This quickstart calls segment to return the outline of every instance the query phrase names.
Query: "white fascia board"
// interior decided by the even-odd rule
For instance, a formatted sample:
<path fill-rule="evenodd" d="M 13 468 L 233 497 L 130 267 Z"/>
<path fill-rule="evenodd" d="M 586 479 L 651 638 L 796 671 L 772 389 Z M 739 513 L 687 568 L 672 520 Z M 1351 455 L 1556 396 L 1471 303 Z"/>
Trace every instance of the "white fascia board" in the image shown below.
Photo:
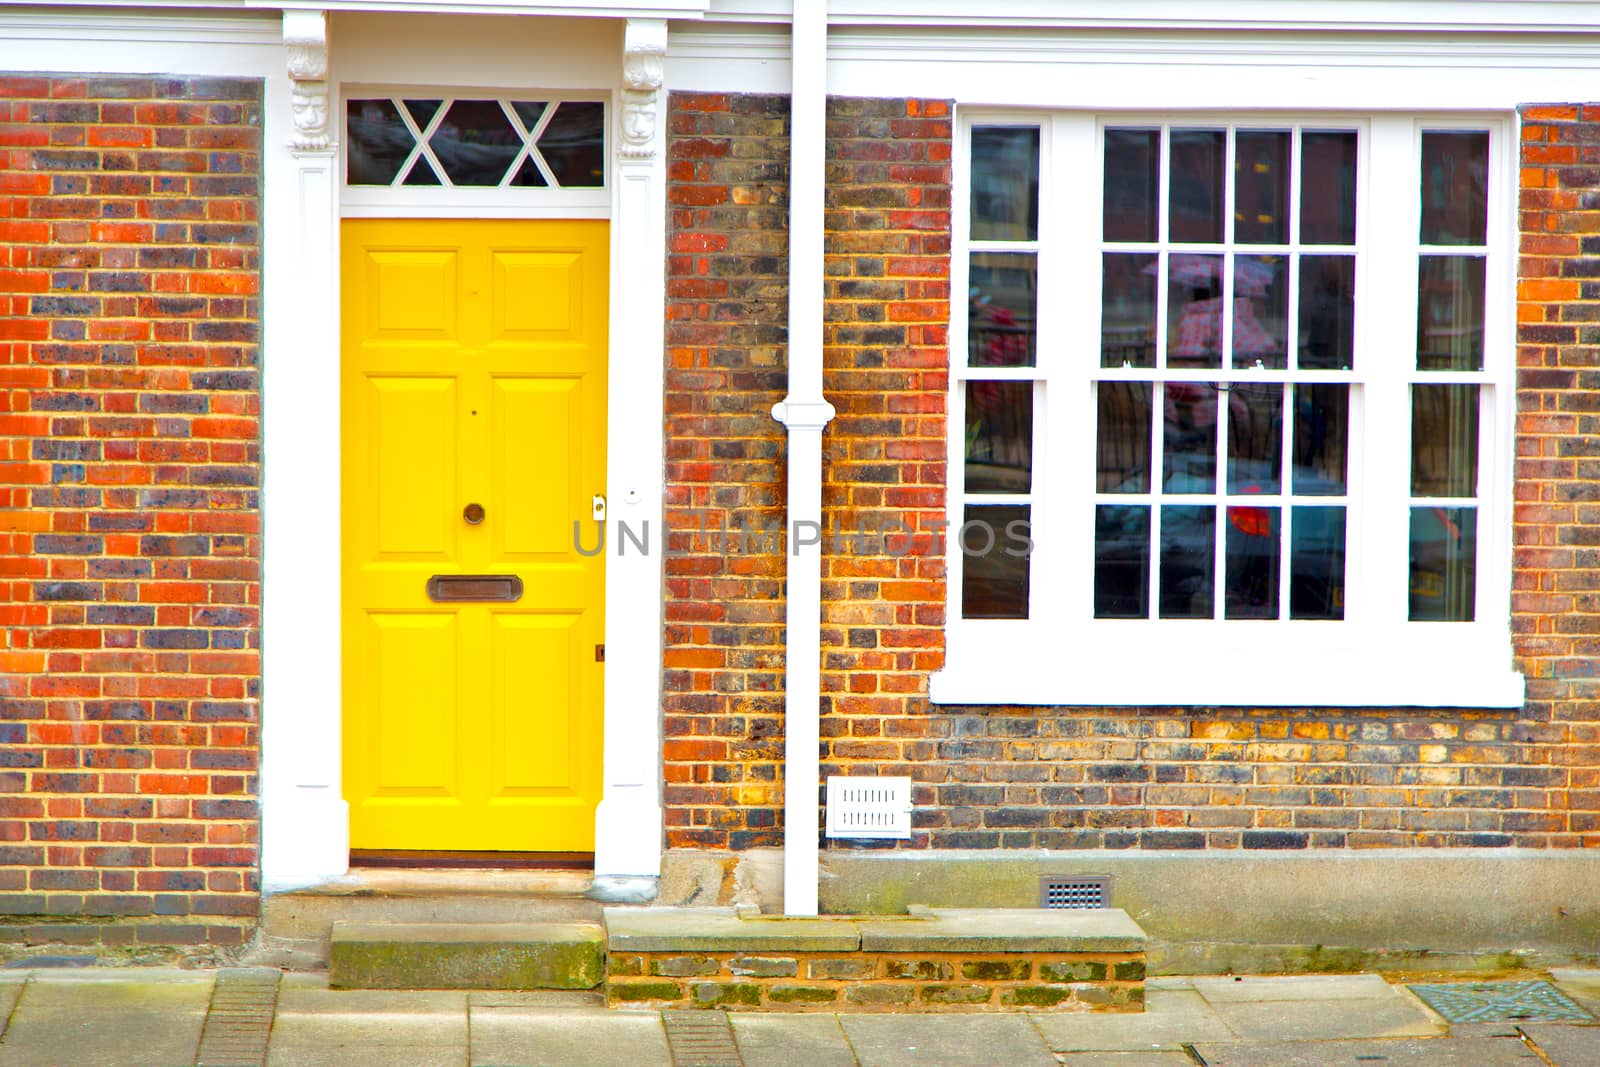
<path fill-rule="evenodd" d="M 1589 0 L 1289 0 L 1123 0 L 1109 4 L 1101 0 L 990 0 L 982 5 L 963 0 L 829 0 L 829 20 L 832 25 L 1077 28 L 1082 29 L 1197 29 L 1403 31 L 1594 32 L 1600 29 L 1600 4 Z M 765 7 L 771 0 L 725 0 L 714 8 Z"/>
<path fill-rule="evenodd" d="M 3 6 L 8 0 L 0 0 L 0 39 L 11 41 L 68 39 L 82 41 L 195 44 L 232 44 L 282 46 L 282 21 L 272 12 L 197 13 L 191 10 L 180 13 L 109 14 L 105 12 L 47 11 Z"/>
<path fill-rule="evenodd" d="M 658 0 L 646 3 L 630 3 L 611 0 L 407 0 L 209 0 L 52 0 L 51 7 L 108 9 L 127 8 L 180 8 L 188 10 L 256 11 L 276 13 L 287 10 L 519 15 L 566 17 L 700 19 L 704 17 L 708 0 Z M 18 0 L 0 0 L 0 9 L 21 5 Z"/>

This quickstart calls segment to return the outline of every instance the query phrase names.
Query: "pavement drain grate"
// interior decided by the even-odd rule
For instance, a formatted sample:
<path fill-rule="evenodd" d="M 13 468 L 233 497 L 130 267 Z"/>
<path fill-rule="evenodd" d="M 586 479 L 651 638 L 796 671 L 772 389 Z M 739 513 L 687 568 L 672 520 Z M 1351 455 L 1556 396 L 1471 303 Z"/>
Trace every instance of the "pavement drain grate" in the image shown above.
<path fill-rule="evenodd" d="M 1464 1023 L 1506 1021 L 1591 1021 L 1594 1017 L 1546 980 L 1408 985 L 1408 988 L 1450 1023 Z"/>
<path fill-rule="evenodd" d="M 281 972 L 270 968 L 229 968 L 218 971 L 195 1060 L 196 1067 L 263 1067 L 278 996 Z"/>
<path fill-rule="evenodd" d="M 725 1012 L 689 1010 L 665 1010 L 662 1015 L 674 1067 L 744 1067 Z"/>

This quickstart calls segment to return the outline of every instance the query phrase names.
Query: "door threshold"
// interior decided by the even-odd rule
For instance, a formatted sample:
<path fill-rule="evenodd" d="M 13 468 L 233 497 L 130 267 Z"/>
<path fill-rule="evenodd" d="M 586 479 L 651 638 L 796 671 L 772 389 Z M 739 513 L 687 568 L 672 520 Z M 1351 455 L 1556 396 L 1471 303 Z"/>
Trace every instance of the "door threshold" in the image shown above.
<path fill-rule="evenodd" d="M 352 849 L 349 856 L 349 867 L 424 870 L 464 870 L 579 871 L 593 873 L 594 859 L 592 852 L 518 852 L 490 851 L 386 850 Z"/>

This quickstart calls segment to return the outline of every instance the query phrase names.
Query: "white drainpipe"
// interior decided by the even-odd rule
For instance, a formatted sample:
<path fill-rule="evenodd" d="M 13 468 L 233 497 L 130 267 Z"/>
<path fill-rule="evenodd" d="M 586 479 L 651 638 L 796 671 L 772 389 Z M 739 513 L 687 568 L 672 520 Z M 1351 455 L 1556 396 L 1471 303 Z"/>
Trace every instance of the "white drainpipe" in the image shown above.
<path fill-rule="evenodd" d="M 815 916 L 818 909 L 818 825 L 821 619 L 822 432 L 836 411 L 823 397 L 824 204 L 827 0 L 795 0 L 792 27 L 791 141 L 789 223 L 788 395 L 773 408 L 773 416 L 787 428 L 787 510 L 789 541 L 786 602 L 784 908 L 787 915 Z"/>

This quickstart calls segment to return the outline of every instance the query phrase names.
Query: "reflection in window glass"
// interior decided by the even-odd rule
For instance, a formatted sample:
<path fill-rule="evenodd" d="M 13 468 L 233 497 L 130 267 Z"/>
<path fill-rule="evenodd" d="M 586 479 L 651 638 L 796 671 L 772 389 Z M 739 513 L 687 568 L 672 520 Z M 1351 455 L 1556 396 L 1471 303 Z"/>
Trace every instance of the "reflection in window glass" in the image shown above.
<path fill-rule="evenodd" d="M 1103 239 L 1108 242 L 1154 242 L 1158 240 L 1159 169 L 1160 130 L 1108 129 L 1105 134 L 1103 217 Z"/>
<path fill-rule="evenodd" d="M 1101 365 L 1108 367 L 1154 367 L 1156 363 L 1155 340 L 1156 336 L 1158 255 L 1151 253 L 1103 253 L 1102 281 Z"/>
<path fill-rule="evenodd" d="M 1160 508 L 1161 528 L 1159 614 L 1161 618 L 1212 618 L 1214 614 L 1215 530 L 1215 508 L 1211 506 L 1167 505 Z"/>
<path fill-rule="evenodd" d="M 1275 507 L 1231 506 L 1226 510 L 1224 616 L 1228 619 L 1276 619 L 1279 613 L 1280 533 L 1279 529 L 1280 509 Z"/>
<path fill-rule="evenodd" d="M 1173 129 L 1170 134 L 1170 153 L 1169 240 L 1175 243 L 1221 243 L 1224 235 L 1224 189 L 1226 136 L 1223 130 L 1199 130 Z"/>
<path fill-rule="evenodd" d="M 1412 388 L 1412 495 L 1422 497 L 1466 498 L 1476 496 L 1478 469 L 1479 386 L 1470 384 L 1419 385 Z"/>
<path fill-rule="evenodd" d="M 1101 505 L 1095 510 L 1094 614 L 1096 618 L 1149 618 L 1150 508 L 1145 506 Z"/>
<path fill-rule="evenodd" d="M 391 185 L 415 146 L 415 140 L 394 103 L 386 99 L 352 99 L 347 101 L 347 182 L 351 185 Z"/>
<path fill-rule="evenodd" d="M 1484 316 L 1486 261 L 1483 256 L 1426 256 L 1420 256 L 1417 352 L 1417 368 L 1424 370 L 1481 370 L 1483 366 Z"/>
<path fill-rule="evenodd" d="M 1216 427 L 1218 390 L 1214 384 L 1169 382 L 1163 387 L 1164 407 L 1164 425 L 1163 492 L 1177 494 L 1211 493 L 1215 491 L 1216 471 Z"/>
<path fill-rule="evenodd" d="M 1279 492 L 1282 456 L 1283 386 L 1276 384 L 1259 384 L 1234 382 L 1227 393 L 1228 421 L 1228 453 L 1227 484 L 1229 493 L 1275 495 Z"/>
<path fill-rule="evenodd" d="M 407 186 L 439 186 L 443 183 L 426 156 L 419 156 L 414 162 L 409 172 L 401 184 Z"/>
<path fill-rule="evenodd" d="M 496 100 L 457 100 L 452 102 L 429 141 L 430 148 L 455 186 L 498 186 L 514 159 L 522 152 L 524 141 Z"/>
<path fill-rule="evenodd" d="M 1298 336 L 1298 366 L 1304 369 L 1349 369 L 1353 368 L 1355 257 L 1347 255 L 1301 255 L 1300 261 Z"/>
<path fill-rule="evenodd" d="M 969 506 L 964 507 L 963 523 L 957 539 L 963 555 L 962 614 L 963 618 L 1014 619 L 1027 618 L 1030 574 L 1030 508 L 1026 506 Z"/>
<path fill-rule="evenodd" d="M 1150 491 L 1151 400 L 1152 384 L 1148 382 L 1102 382 L 1098 384 L 1097 459 L 1097 491 L 1104 493 L 1145 493 Z"/>
<path fill-rule="evenodd" d="M 1344 617 L 1345 591 L 1345 522 L 1346 508 L 1342 507 L 1297 507 L 1291 509 L 1291 546 L 1289 612 L 1292 619 L 1338 620 Z"/>
<path fill-rule="evenodd" d="M 973 128 L 971 144 L 971 236 L 972 240 L 1027 241 L 1037 240 L 1040 135 L 1037 127 L 980 127 Z"/>
<path fill-rule="evenodd" d="M 1353 245 L 1356 237 L 1356 194 L 1357 136 L 1354 131 L 1303 131 L 1301 140 L 1302 162 L 1300 209 L 1300 242 L 1309 245 Z"/>
<path fill-rule="evenodd" d="M 1283 369 L 1287 364 L 1288 257 L 1271 255 L 1251 256 L 1239 255 L 1234 260 L 1234 283 L 1232 353 L 1232 366 Z"/>
<path fill-rule="evenodd" d="M 555 105 L 555 112 L 535 145 L 560 186 L 597 188 L 605 185 L 605 132 L 604 103 L 596 101 L 564 101 Z"/>
<path fill-rule="evenodd" d="M 1224 259 L 1222 255 L 1173 254 L 1169 260 L 1167 346 L 1168 364 L 1174 367 L 1220 367 L 1223 301 L 1222 294 L 1222 274 Z"/>
<path fill-rule="evenodd" d="M 1464 507 L 1412 507 L 1410 532 L 1409 619 L 1416 621 L 1472 621 L 1475 613 L 1476 509 Z"/>
<path fill-rule="evenodd" d="M 420 132 L 425 132 L 444 101 L 438 99 L 408 99 L 403 102 Z"/>
<path fill-rule="evenodd" d="M 968 361 L 970 366 L 1034 366 L 1036 358 L 1036 254 L 979 252 L 971 255 L 969 263 L 969 300 Z"/>
<path fill-rule="evenodd" d="M 1427 131 L 1422 134 L 1421 215 L 1421 243 L 1425 245 L 1483 245 L 1486 241 L 1487 203 L 1487 181 L 1489 138 L 1487 131 Z"/>
<path fill-rule="evenodd" d="M 1292 454 L 1292 492 L 1297 495 L 1314 496 L 1341 496 L 1347 492 L 1346 474 L 1349 416 L 1349 386 L 1345 384 L 1302 384 L 1294 385 L 1294 432 Z"/>
<path fill-rule="evenodd" d="M 1235 208 L 1234 212 L 1235 242 L 1242 244 L 1285 244 L 1289 240 L 1288 214 L 1291 135 L 1289 131 L 1239 130 L 1235 139 Z"/>
<path fill-rule="evenodd" d="M 967 384 L 965 488 L 968 493 L 1028 493 L 1031 487 L 1031 457 L 1033 426 L 1033 381 L 972 381 Z"/>

